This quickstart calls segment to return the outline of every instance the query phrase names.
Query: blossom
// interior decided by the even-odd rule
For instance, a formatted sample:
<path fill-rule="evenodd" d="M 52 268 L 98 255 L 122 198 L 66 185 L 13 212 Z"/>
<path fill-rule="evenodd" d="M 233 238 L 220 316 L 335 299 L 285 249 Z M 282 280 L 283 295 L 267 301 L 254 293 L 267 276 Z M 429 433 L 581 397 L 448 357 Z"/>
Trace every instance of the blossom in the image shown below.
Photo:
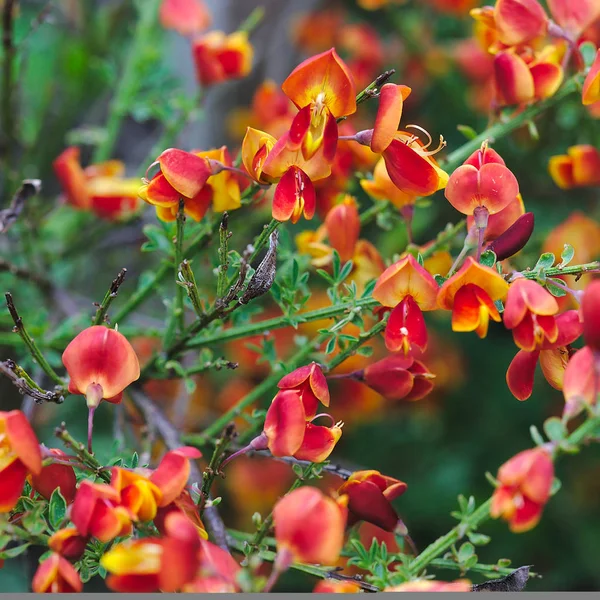
<path fill-rule="evenodd" d="M 80 593 L 84 588 L 79 575 L 70 562 L 57 553 L 51 553 L 50 556 L 40 563 L 32 580 L 32 590 L 36 593 Z"/>
<path fill-rule="evenodd" d="M 125 507 L 119 506 L 120 496 L 118 489 L 105 484 L 97 484 L 84 479 L 80 484 L 71 510 L 70 517 L 72 522 L 82 536 L 92 536 L 103 542 L 108 542 L 119 536 L 127 535 L 132 532 L 131 514 Z"/>
<path fill-rule="evenodd" d="M 598 49 L 593 63 L 584 81 L 582 92 L 582 101 L 583 105 L 588 106 L 592 105 L 599 101 L 600 101 L 600 49 Z"/>
<path fill-rule="evenodd" d="M 50 550 L 72 561 L 78 560 L 83 554 L 89 540 L 89 536 L 82 536 L 75 527 L 71 527 L 56 530 L 48 540 L 48 546 Z"/>
<path fill-rule="evenodd" d="M 32 488 L 48 501 L 50 499 L 54 490 L 58 489 L 68 505 L 73 502 L 75 496 L 76 486 L 76 478 L 75 473 L 72 467 L 66 464 L 50 464 L 43 467 L 41 471 L 38 475 L 32 475 L 31 480 Z M 66 454 L 58 449 L 49 449 L 49 454 L 59 459 Z"/>
<path fill-rule="evenodd" d="M 192 153 L 177 149 L 171 148 L 164 151 L 156 160 L 158 168 L 157 172 L 139 188 L 138 193 L 143 200 L 156 207 L 157 215 L 161 220 L 172 221 L 177 213 L 180 200 L 184 201 L 185 214 L 197 221 L 201 220 L 209 207 L 212 195 L 205 185 L 209 177 L 214 173 L 208 158 L 198 156 Z"/>
<path fill-rule="evenodd" d="M 168 452 L 164 455 L 159 465 L 149 478 L 151 483 L 155 485 L 160 489 L 162 496 L 158 504 L 161 508 L 173 502 L 181 495 L 189 479 L 191 467 L 189 461 L 201 457 L 200 451 L 195 448 L 184 446 Z"/>
<path fill-rule="evenodd" d="M 172 29 L 185 36 L 196 34 L 204 30 L 210 26 L 211 22 L 211 16 L 202 0 L 162 0 L 160 8 L 159 17 L 161 25 L 166 29 Z"/>
<path fill-rule="evenodd" d="M 368 365 L 363 370 L 351 375 L 389 400 L 398 400 L 417 401 L 428 395 L 434 387 L 433 380 L 434 376 L 421 361 L 417 360 L 411 355 L 393 354 Z"/>
<path fill-rule="evenodd" d="M 563 189 L 570 189 L 578 187 L 595 186 L 600 185 L 600 152 L 594 146 L 584 144 L 568 147 L 566 155 L 555 155 L 550 158 L 548 166 L 549 172 L 556 185 Z"/>
<path fill-rule="evenodd" d="M 92 326 L 79 333 L 69 344 L 61 357 L 70 377 L 69 393 L 84 395 L 89 409 L 88 446 L 91 452 L 91 442 L 94 412 L 102 400 L 114 403 L 120 403 L 123 390 L 140 376 L 140 369 L 137 355 L 125 337 L 115 330 L 102 326 Z"/>
<path fill-rule="evenodd" d="M 352 259 L 355 251 L 356 244 L 358 240 L 360 232 L 360 220 L 356 201 L 351 195 L 345 195 L 340 202 L 333 207 L 327 214 L 324 224 L 326 229 L 330 246 L 337 251 L 340 257 L 341 261 L 345 262 Z"/>
<path fill-rule="evenodd" d="M 581 312 L 583 323 L 583 334 L 586 345 L 596 352 L 600 351 L 600 280 L 594 280 L 585 289 L 581 303 Z"/>
<path fill-rule="evenodd" d="M 513 48 L 498 52 L 494 58 L 494 66 L 496 101 L 499 106 L 515 105 L 524 104 L 549 98 L 559 89 L 564 77 L 564 73 L 560 63 L 560 57 L 555 47 L 548 46 L 536 54 L 527 49 L 520 52 Z"/>
<path fill-rule="evenodd" d="M 0 411 L 0 513 L 11 511 L 16 505 L 23 489 L 28 474 L 39 475 L 42 470 L 42 459 L 38 440 L 25 415 L 20 410 L 13 410 L 8 412 Z"/>
<path fill-rule="evenodd" d="M 254 128 L 248 127 L 242 143 L 242 148 L 241 152 L 243 164 L 247 172 L 253 179 L 259 183 L 269 183 L 268 179 L 263 178 L 263 168 L 265 160 L 275 144 L 277 140 L 269 134 Z"/>
<path fill-rule="evenodd" d="M 486 249 L 494 252 L 498 261 L 501 261 L 512 256 L 520 251 L 528 242 L 533 232 L 535 223 L 534 216 L 532 212 L 523 214 L 506 230 L 487 245 Z"/>
<path fill-rule="evenodd" d="M 248 75 L 251 71 L 254 52 L 253 48 L 249 41 L 247 32 L 239 31 L 228 35 L 221 31 L 216 30 L 196 38 L 192 45 L 192 54 L 195 65 L 197 78 L 201 86 L 209 86 L 229 80 L 242 78 Z"/>
<path fill-rule="evenodd" d="M 292 562 L 316 563 L 326 565 L 334 565 L 338 559 L 343 545 L 347 514 L 343 499 L 339 502 L 326 496 L 318 489 L 311 487 L 304 487 L 291 492 L 278 501 L 273 510 L 273 518 L 278 557 L 278 561 L 288 565 Z"/>
<path fill-rule="evenodd" d="M 399 518 L 391 503 L 396 498 L 402 495 L 408 487 L 406 483 L 393 478 L 382 475 L 379 471 L 369 470 L 354 472 L 337 491 L 340 496 L 346 495 L 348 499 L 348 525 L 350 526 L 361 520 L 369 522 L 387 531 L 394 531 L 397 527 Z"/>
<path fill-rule="evenodd" d="M 67 202 L 72 206 L 78 209 L 91 211 L 99 217 L 108 220 L 122 220 L 134 214 L 139 206 L 138 190 L 140 181 L 134 178 L 128 179 L 123 177 L 125 169 L 123 162 L 114 160 L 92 165 L 83 169 L 80 163 L 80 149 L 76 147 L 68 147 L 53 162 L 54 171 L 63 189 Z"/>
<path fill-rule="evenodd" d="M 487 334 L 489 319 L 500 322 L 501 318 L 498 310 L 494 303 L 505 298 L 508 291 L 508 283 L 494 270 L 478 263 L 471 257 L 467 258 L 459 271 L 445 282 L 438 292 L 438 303 L 441 308 L 452 311 L 452 330 L 457 331 L 475 331 L 480 338 L 484 338 Z"/>
<path fill-rule="evenodd" d="M 328 408 L 330 401 L 330 396 L 327 381 L 322 372 L 321 368 L 315 361 L 307 365 L 299 368 L 284 376 L 278 383 L 278 388 L 284 390 L 297 390 L 304 408 L 306 418 L 311 419 L 316 415 L 319 401 Z"/>
<path fill-rule="evenodd" d="M 156 515 L 158 505 L 162 499 L 162 493 L 159 487 L 153 483 L 146 477 L 136 472 L 118 467 L 113 467 L 111 471 L 111 485 L 119 494 L 119 504 L 125 507 L 133 519 L 143 521 L 152 521 Z"/>
<path fill-rule="evenodd" d="M 568 354 L 566 346 L 572 343 L 581 335 L 582 327 L 577 311 L 571 310 L 557 316 L 555 320 L 558 331 L 558 335 L 555 341 L 551 343 L 545 339 L 532 351 L 520 350 L 513 359 L 508 368 L 506 375 L 507 384 L 512 394 L 519 400 L 523 401 L 530 397 L 533 389 L 535 369 L 539 360 L 544 375 L 549 383 L 556 389 L 562 389 L 564 373 L 567 364 Z"/>
<path fill-rule="evenodd" d="M 308 161 L 322 146 L 324 159 L 330 163 L 333 159 L 337 145 L 338 128 L 336 119 L 353 114 L 356 110 L 356 92 L 351 73 L 333 48 L 327 51 L 309 58 L 296 67 L 282 84 L 282 90 L 299 110 L 290 127 L 288 145 L 291 150 L 301 149 L 303 157 Z"/>
<path fill-rule="evenodd" d="M 558 328 L 555 317 L 559 310 L 558 304 L 554 296 L 540 285 L 534 281 L 523 278 L 519 278 L 512 283 L 508 291 L 503 318 L 505 327 L 512 330 L 516 345 L 522 350 L 531 351 L 541 346 L 543 342 L 554 343 L 558 337 Z"/>
<path fill-rule="evenodd" d="M 418 262 L 412 255 L 406 255 L 383 272 L 378 279 L 372 294 L 374 299 L 386 307 L 393 307 L 386 326 L 385 337 L 386 348 L 391 351 L 403 350 L 405 354 L 409 354 L 412 344 L 424 350 L 427 343 L 427 332 L 423 318 L 422 311 L 433 310 L 437 307 L 436 301 L 438 290 L 438 286 L 434 279 Z"/>
<path fill-rule="evenodd" d="M 493 23 L 498 33 L 501 42 L 509 46 L 514 46 L 526 43 L 544 35 L 548 27 L 548 18 L 544 10 L 537 0 L 497 0 L 493 12 Z"/>
<path fill-rule="evenodd" d="M 479 150 L 475 151 L 465 162 L 452 173 L 446 186 L 445 195 L 448 201 L 460 212 L 467 215 L 475 215 L 475 226 L 482 227 L 477 221 L 477 212 L 492 214 L 499 212 L 512 202 L 519 193 L 519 187 L 515 176 L 506 166 L 501 156 L 484 142 Z"/>
<path fill-rule="evenodd" d="M 412 206 L 416 201 L 417 195 L 408 193 L 399 189 L 391 180 L 386 167 L 385 159 L 381 158 L 374 167 L 372 179 L 361 179 L 360 184 L 364 191 L 375 200 L 389 201 L 397 208 L 401 209 L 407 206 Z"/>
<path fill-rule="evenodd" d="M 600 392 L 600 363 L 590 346 L 586 346 L 576 352 L 569 360 L 565 369 L 563 383 L 563 392 L 565 400 L 565 406 L 563 414 L 570 418 L 580 413 L 586 406 L 591 407 L 596 406 Z"/>
<path fill-rule="evenodd" d="M 533 528 L 539 522 L 545 505 L 549 499 L 554 475 L 554 467 L 550 454 L 546 449 L 540 447 L 520 452 L 500 467 L 497 477 L 499 485 L 493 493 L 490 513 L 493 518 L 501 517 L 509 523 L 510 530 L 516 533 L 527 531 Z"/>

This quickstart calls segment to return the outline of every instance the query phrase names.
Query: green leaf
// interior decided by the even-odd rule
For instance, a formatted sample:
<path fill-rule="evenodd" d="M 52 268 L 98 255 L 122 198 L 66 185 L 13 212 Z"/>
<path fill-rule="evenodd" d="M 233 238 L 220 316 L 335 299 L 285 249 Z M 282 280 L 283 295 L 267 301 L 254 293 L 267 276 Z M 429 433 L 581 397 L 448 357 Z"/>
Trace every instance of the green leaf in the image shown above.
<path fill-rule="evenodd" d="M 26 542 L 25 544 L 8 549 L 0 551 L 0 559 L 9 559 L 14 558 L 22 554 L 31 544 Z"/>
<path fill-rule="evenodd" d="M 298 262 L 295 257 L 292 262 L 292 269 L 291 282 L 293 287 L 295 287 L 298 281 L 299 275 L 299 266 Z"/>
<path fill-rule="evenodd" d="M 532 438 L 532 439 L 537 446 L 541 446 L 545 444 L 545 442 L 539 431 L 535 425 L 530 426 L 530 434 Z"/>
<path fill-rule="evenodd" d="M 562 297 L 566 296 L 567 292 L 563 288 L 558 286 L 563 285 L 565 283 L 557 279 L 551 278 L 546 279 L 546 288 L 553 296 L 558 297 Z M 561 283 L 558 285 L 554 284 L 559 282 Z"/>
<path fill-rule="evenodd" d="M 485 266 L 493 267 L 496 262 L 497 258 L 495 253 L 491 250 L 487 250 L 482 253 L 480 259 L 480 263 Z"/>
<path fill-rule="evenodd" d="M 332 270 L 333 278 L 334 282 L 339 281 L 339 277 L 341 266 L 341 260 L 338 252 L 334 248 L 332 258 Z"/>
<path fill-rule="evenodd" d="M 512 561 L 510 559 L 504 558 L 502 558 L 497 561 L 497 566 L 502 567 L 509 567 Z"/>
<path fill-rule="evenodd" d="M 537 272 L 547 269 L 552 267 L 555 261 L 555 254 L 547 252 L 549 253 L 543 253 L 538 260 L 533 270 Z"/>
<path fill-rule="evenodd" d="M 326 355 L 331 353 L 335 350 L 336 344 L 336 337 L 335 336 L 331 338 L 330 338 L 327 344 L 325 351 Z"/>
<path fill-rule="evenodd" d="M 48 506 L 48 519 L 50 526 L 53 530 L 59 529 L 66 516 L 67 509 L 67 505 L 66 501 L 62 495 L 59 488 L 56 488 L 52 493 Z"/>
<path fill-rule="evenodd" d="M 344 281 L 349 275 L 352 270 L 353 266 L 353 261 L 349 261 L 344 264 L 344 265 L 340 272 L 338 278 L 337 276 L 337 281 L 340 283 Z"/>
<path fill-rule="evenodd" d="M 419 251 L 416 256 L 418 264 L 423 267 L 424 265 L 424 260 L 422 255 Z"/>
<path fill-rule="evenodd" d="M 585 67 L 588 68 L 592 65 L 595 59 L 596 55 L 596 48 L 593 42 L 587 41 L 579 45 L 579 50 L 584 61 Z"/>
<path fill-rule="evenodd" d="M 324 279 L 331 285 L 335 285 L 335 281 L 331 276 L 331 275 L 324 270 L 322 269 L 317 269 L 316 271 L 318 275 L 319 275 Z"/>
<path fill-rule="evenodd" d="M 137 452 L 134 452 L 132 456 L 130 467 L 133 469 L 134 469 L 138 466 L 139 462 L 139 456 Z"/>
<path fill-rule="evenodd" d="M 374 349 L 372 346 L 363 346 L 359 348 L 356 351 L 357 354 L 365 357 L 369 357 L 373 355 Z"/>
<path fill-rule="evenodd" d="M 54 553 L 53 550 L 48 550 L 45 552 L 39 557 L 38 562 L 41 563 L 45 561 L 48 558 Z"/>
<path fill-rule="evenodd" d="M 33 510 L 25 514 L 22 521 L 23 526 L 27 531 L 33 535 L 41 535 L 47 528 L 47 524 L 43 514 L 45 507 L 45 503 L 39 503 Z"/>
<path fill-rule="evenodd" d="M 444 284 L 447 279 L 447 278 L 439 274 L 433 275 L 436 282 L 440 287 Z"/>
<path fill-rule="evenodd" d="M 561 441 L 565 438 L 568 433 L 565 426 L 559 417 L 549 417 L 544 423 L 543 428 L 545 433 L 549 440 L 554 441 Z"/>
<path fill-rule="evenodd" d="M 527 123 L 528 130 L 530 135 L 533 140 L 538 141 L 540 137 L 539 132 L 535 123 L 533 120 L 529 120 Z"/>
<path fill-rule="evenodd" d="M 561 254 L 561 263 L 556 267 L 561 269 L 568 265 L 572 261 L 574 257 L 575 251 L 573 247 L 569 244 L 564 244 L 564 248 Z"/>
<path fill-rule="evenodd" d="M 462 564 L 463 563 L 470 558 L 475 554 L 475 549 L 472 543 L 468 542 L 464 542 L 461 546 L 458 552 L 458 562 Z"/>
<path fill-rule="evenodd" d="M 477 546 L 481 546 L 485 545 L 489 543 L 491 539 L 489 536 L 480 533 L 472 532 L 468 532 L 467 535 L 469 539 L 473 544 Z"/>
<path fill-rule="evenodd" d="M 555 477 L 553 480 L 550 492 L 551 497 L 552 496 L 554 495 L 561 489 L 562 485 L 561 481 L 557 478 Z"/>
<path fill-rule="evenodd" d="M 465 136 L 466 139 L 471 140 L 477 137 L 477 132 L 471 127 L 467 125 L 457 125 L 457 129 L 461 134 Z"/>

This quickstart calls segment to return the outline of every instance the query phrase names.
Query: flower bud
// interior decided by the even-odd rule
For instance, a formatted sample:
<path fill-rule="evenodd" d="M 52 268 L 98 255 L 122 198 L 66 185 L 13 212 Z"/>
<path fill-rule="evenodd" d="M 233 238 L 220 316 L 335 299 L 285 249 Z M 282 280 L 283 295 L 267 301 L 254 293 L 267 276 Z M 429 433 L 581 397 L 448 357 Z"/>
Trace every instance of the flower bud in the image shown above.
<path fill-rule="evenodd" d="M 534 214 L 530 212 L 524 214 L 515 221 L 504 233 L 499 236 L 487 246 L 486 250 L 491 250 L 496 254 L 497 260 L 501 261 L 512 256 L 521 250 L 526 244 L 532 235 L 534 227 Z"/>

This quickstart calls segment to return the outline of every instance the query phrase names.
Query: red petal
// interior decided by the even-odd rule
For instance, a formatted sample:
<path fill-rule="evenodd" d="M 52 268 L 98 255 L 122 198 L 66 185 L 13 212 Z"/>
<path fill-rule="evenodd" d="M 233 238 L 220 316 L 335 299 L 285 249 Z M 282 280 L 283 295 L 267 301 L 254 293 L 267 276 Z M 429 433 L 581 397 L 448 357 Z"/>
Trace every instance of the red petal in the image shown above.
<path fill-rule="evenodd" d="M 269 449 L 274 456 L 292 456 L 301 447 L 304 437 L 306 426 L 306 417 L 304 407 L 298 393 L 292 390 L 283 390 L 278 393 L 273 400 L 268 410 L 265 418 L 264 431 L 269 441 Z"/>
<path fill-rule="evenodd" d="M 394 531 L 398 521 L 398 516 L 390 502 L 383 494 L 379 487 L 370 481 L 350 482 L 344 489 L 344 493 L 348 495 L 349 500 L 348 505 L 348 509 L 352 516 L 360 520 L 366 521 L 386 531 Z"/>
<path fill-rule="evenodd" d="M 23 490 L 28 471 L 25 465 L 17 458 L 16 458 L 0 471 L 0 513 L 8 513 L 15 507 Z"/>
<path fill-rule="evenodd" d="M 164 151 L 157 159 L 162 173 L 173 188 L 182 196 L 186 198 L 192 198 L 198 194 L 205 184 L 208 178 L 212 173 L 207 160 L 192 153 L 183 151 L 178 149 L 171 148 Z"/>
<path fill-rule="evenodd" d="M 38 440 L 25 415 L 20 410 L 14 410 L 7 413 L 0 412 L 0 417 L 4 417 L 5 421 L 5 430 L 11 447 L 14 452 L 31 473 L 37 475 L 41 472 L 42 466 L 41 454 Z"/>
<path fill-rule="evenodd" d="M 538 360 L 540 351 L 530 352 L 520 350 L 513 359 L 506 373 L 506 380 L 511 393 L 520 401 L 526 400 L 530 397 L 533 390 L 535 370 Z"/>
<path fill-rule="evenodd" d="M 421 196 L 428 196 L 434 193 L 439 188 L 439 176 L 433 165 L 408 145 L 395 138 L 384 151 L 383 156 L 388 174 L 394 185 L 403 192 Z"/>

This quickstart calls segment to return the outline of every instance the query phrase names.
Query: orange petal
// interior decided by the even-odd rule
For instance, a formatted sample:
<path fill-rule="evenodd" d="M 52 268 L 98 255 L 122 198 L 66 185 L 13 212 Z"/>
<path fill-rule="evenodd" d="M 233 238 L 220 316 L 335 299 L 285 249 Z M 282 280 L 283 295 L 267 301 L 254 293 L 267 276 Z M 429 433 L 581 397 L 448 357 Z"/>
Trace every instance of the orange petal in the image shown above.
<path fill-rule="evenodd" d="M 199 193 L 212 173 L 207 160 L 192 153 L 173 148 L 171 148 L 162 152 L 157 159 L 162 173 L 168 182 L 176 191 L 181 196 L 187 198 L 193 198 Z"/>
<path fill-rule="evenodd" d="M 22 493 L 28 473 L 28 468 L 17 458 L 15 457 L 7 463 L 3 457 L 2 464 L 2 468 L 0 471 L 0 514 L 10 512 L 16 505 Z"/>
<path fill-rule="evenodd" d="M 402 350 L 406 355 L 410 352 L 413 345 L 423 351 L 426 349 L 428 338 L 426 326 L 421 310 L 418 305 L 411 296 L 406 296 L 391 312 L 385 331 L 385 340 L 386 348 L 393 353 Z"/>
<path fill-rule="evenodd" d="M 594 351 L 600 351 L 600 280 L 594 280 L 586 287 L 581 304 L 581 313 L 583 321 L 583 333 L 586 345 L 590 346 Z"/>
<path fill-rule="evenodd" d="M 584 81 L 582 92 L 582 103 L 587 106 L 588 106 L 600 101 L 600 49 L 598 49 L 593 63 Z"/>
<path fill-rule="evenodd" d="M 318 463 L 325 461 L 328 458 L 342 434 L 342 429 L 336 426 L 332 427 L 319 426 L 307 423 L 305 433 L 300 448 L 294 453 L 294 457 L 300 460 L 307 460 L 311 462 Z"/>
<path fill-rule="evenodd" d="M 131 345 L 123 335 L 115 330 L 102 326 L 93 326 L 84 330 L 71 341 L 63 353 L 62 359 L 71 379 L 69 388 L 72 393 L 85 394 L 89 384 L 97 384 L 101 386 L 105 398 L 111 398 L 117 395 L 131 383 L 139 378 L 140 370 L 137 356 Z"/>
<path fill-rule="evenodd" d="M 535 93 L 535 88 L 534 79 L 529 68 L 523 59 L 512 51 L 501 51 L 495 55 L 494 60 L 495 87 L 498 101 L 500 105 L 515 105 L 527 103 L 534 99 Z"/>
<path fill-rule="evenodd" d="M 530 67 L 530 71 L 534 85 L 534 94 L 536 99 L 541 100 L 548 98 L 554 95 L 562 83 L 564 76 L 564 72 L 560 65 L 549 62 L 541 62 Z"/>
<path fill-rule="evenodd" d="M 58 488 L 68 505 L 74 501 L 77 481 L 74 470 L 71 466 L 62 464 L 51 464 L 43 467 L 39 475 L 33 475 L 31 480 L 32 486 L 42 497 L 49 500 L 54 490 Z M 59 449 L 50 449 L 51 453 L 59 458 L 66 455 Z"/>
<path fill-rule="evenodd" d="M 279 182 L 276 187 L 273 199 L 272 212 L 273 218 L 280 221 L 284 221 L 291 220 L 293 224 L 297 222 L 302 214 L 309 220 L 314 216 L 316 205 L 316 198 L 313 184 L 310 179 L 304 171 L 296 166 L 293 166 L 288 169 Z"/>
<path fill-rule="evenodd" d="M 423 311 L 434 310 L 437 306 L 437 300 L 438 286 L 431 274 L 423 268 L 412 255 L 408 254 L 386 269 L 378 279 L 372 295 L 378 302 L 384 306 L 394 307 L 407 296 L 411 296 Z"/>
<path fill-rule="evenodd" d="M 293 390 L 284 390 L 277 393 L 270 406 L 265 417 L 264 432 L 268 439 L 269 449 L 274 456 L 293 456 L 302 445 L 306 428 L 306 416 L 304 407 L 298 393 Z"/>
<path fill-rule="evenodd" d="M 167 29 L 173 29 L 182 35 L 187 36 L 198 33 L 206 29 L 210 26 L 212 20 L 210 14 L 207 9 L 202 0 L 163 0 L 160 7 L 159 17 L 161 25 Z"/>
<path fill-rule="evenodd" d="M 589 186 L 600 185 L 600 151 L 592 145 L 578 145 L 568 148 L 568 154 L 572 161 L 573 169 L 573 178 L 576 186 Z"/>
<path fill-rule="evenodd" d="M 357 241 L 360 233 L 360 220 L 357 205 L 355 199 L 351 196 L 345 196 L 343 201 L 333 207 L 328 213 L 324 222 L 330 246 L 339 252 L 341 260 L 345 262 L 352 259 Z"/>
<path fill-rule="evenodd" d="M 567 155 L 557 155 L 551 157 L 549 160 L 548 169 L 551 176 L 556 185 L 563 189 L 569 189 L 576 186 L 573 174 L 573 160 Z"/>
<path fill-rule="evenodd" d="M 25 415 L 20 410 L 13 410 L 9 412 L 0 412 L 0 416 L 4 421 L 4 428 L 11 448 L 20 460 L 32 474 L 39 475 L 42 469 L 42 462 L 39 442 Z"/>
<path fill-rule="evenodd" d="M 505 326 L 509 329 L 511 329 L 521 322 L 527 312 L 529 311 L 537 315 L 549 316 L 558 313 L 559 307 L 555 297 L 535 281 L 523 278 L 519 278 L 513 282 L 510 286 L 507 296 L 503 319 Z"/>
<path fill-rule="evenodd" d="M 90 208 L 91 200 L 87 187 L 88 183 L 88 179 L 80 163 L 80 150 L 76 147 L 69 147 L 62 152 L 53 162 L 54 171 L 67 197 L 69 203 L 80 208 Z"/>
<path fill-rule="evenodd" d="M 410 93 L 412 89 L 406 86 L 388 83 L 382 86 L 379 96 L 379 105 L 370 146 L 372 151 L 381 154 L 393 140 L 398 129 L 401 118 L 403 107 L 403 103 Z"/>
<path fill-rule="evenodd" d="M 298 108 L 302 108 L 320 100 L 336 118 L 353 114 L 356 110 L 356 93 L 353 78 L 348 68 L 333 48 L 332 49 L 307 59 L 297 66 L 282 84 L 282 89 Z"/>
<path fill-rule="evenodd" d="M 506 375 L 507 384 L 512 394 L 519 400 L 527 400 L 531 395 L 533 389 L 535 370 L 540 353 L 539 351 L 531 352 L 520 350 L 513 359 L 509 366 Z"/>
<path fill-rule="evenodd" d="M 158 173 L 155 177 L 152 178 L 148 184 L 141 187 L 139 193 L 142 199 L 152 205 L 162 207 L 177 207 L 181 196 L 170 184 L 162 173 Z"/>
<path fill-rule="evenodd" d="M 568 352 L 566 348 L 556 347 L 558 348 L 544 349 L 540 352 L 540 366 L 543 374 L 547 382 L 554 388 L 558 390 L 562 390 L 565 371 L 567 366 L 568 356 Z"/>
<path fill-rule="evenodd" d="M 412 390 L 414 382 L 414 378 L 409 369 L 414 364 L 414 358 L 410 355 L 406 356 L 402 354 L 392 354 L 383 359 L 370 364 L 364 369 L 364 383 L 389 400 L 398 400 L 404 398 Z"/>
<path fill-rule="evenodd" d="M 162 496 L 159 506 L 163 507 L 174 501 L 184 490 L 189 478 L 190 472 L 190 467 L 189 460 L 193 460 L 198 458 L 202 455 L 197 449 L 189 447 L 182 447 L 175 450 L 170 451 L 165 454 L 157 468 L 150 477 L 150 481 L 160 489 Z"/>
<path fill-rule="evenodd" d="M 321 402 L 324 406 L 328 407 L 330 402 L 330 396 L 327 381 L 320 367 L 315 361 L 310 364 L 299 368 L 286 375 L 279 381 L 278 385 L 279 389 L 295 389 L 302 394 L 307 381 L 309 389 L 317 400 Z M 303 400 L 305 407 L 307 418 L 312 418 L 316 412 L 306 408 L 306 402 Z"/>
<path fill-rule="evenodd" d="M 548 25 L 548 19 L 544 10 L 537 0 L 497 0 L 494 11 L 495 24 L 500 34 L 501 41 L 506 45 L 515 46 L 530 41 L 546 32 Z"/>
<path fill-rule="evenodd" d="M 600 4 L 595 0 L 578 0 L 574 2 L 570 0 L 547 0 L 548 6 L 553 18 L 558 24 L 576 37 L 589 26 L 600 17 Z"/>
<path fill-rule="evenodd" d="M 84 587 L 78 573 L 72 565 L 64 558 L 56 553 L 53 553 L 39 565 L 35 574 L 32 580 L 32 590 L 37 593 L 45 593 L 49 592 L 62 593 L 80 593 Z"/>
<path fill-rule="evenodd" d="M 353 521 L 360 520 L 369 522 L 386 531 L 394 531 L 398 522 L 398 516 L 390 502 L 383 494 L 381 489 L 374 483 L 370 481 L 350 482 L 343 489 L 343 493 L 347 495 L 349 499 L 348 504 L 348 510 Z"/>
<path fill-rule="evenodd" d="M 597 370 L 592 349 L 588 347 L 584 347 L 576 352 L 569 360 L 565 370 L 562 388 L 566 403 L 569 407 L 569 412 L 570 416 L 574 416 L 580 412 L 586 405 L 592 407 L 597 403 L 597 398 L 600 388 L 600 375 Z"/>

